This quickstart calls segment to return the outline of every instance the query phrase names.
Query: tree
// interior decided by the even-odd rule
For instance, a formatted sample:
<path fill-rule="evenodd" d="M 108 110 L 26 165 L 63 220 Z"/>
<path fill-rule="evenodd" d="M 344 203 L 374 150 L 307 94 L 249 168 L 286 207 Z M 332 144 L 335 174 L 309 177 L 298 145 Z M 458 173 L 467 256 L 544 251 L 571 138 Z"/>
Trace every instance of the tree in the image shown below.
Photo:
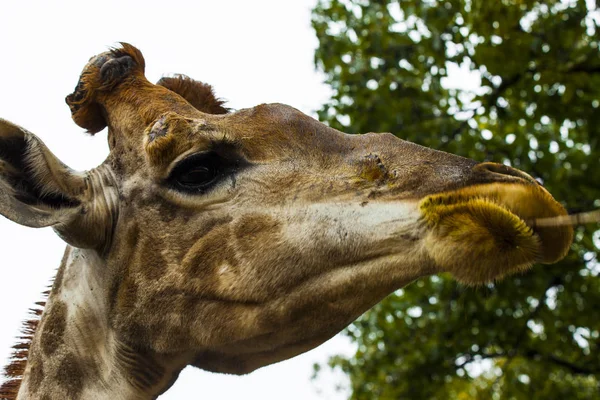
<path fill-rule="evenodd" d="M 416 143 L 483 161 L 496 161 L 522 169 L 539 179 L 570 211 L 589 210 L 600 205 L 599 141 L 600 137 L 600 11 L 593 0 L 447 0 L 319 0 L 311 20 L 320 42 L 314 59 L 334 91 L 331 100 L 319 111 L 320 119 L 345 132 L 388 131 Z M 597 226 L 579 226 L 570 254 L 558 265 L 537 267 L 531 272 L 478 288 L 465 288 L 443 275 L 422 279 L 393 294 L 344 331 L 359 347 L 353 358 L 333 357 L 329 366 L 341 368 L 351 379 L 352 399 L 593 399 L 600 393 L 600 277 L 600 266 L 597 260 L 600 236 Z M 459 67 L 468 81 L 457 83 L 447 77 Z"/>

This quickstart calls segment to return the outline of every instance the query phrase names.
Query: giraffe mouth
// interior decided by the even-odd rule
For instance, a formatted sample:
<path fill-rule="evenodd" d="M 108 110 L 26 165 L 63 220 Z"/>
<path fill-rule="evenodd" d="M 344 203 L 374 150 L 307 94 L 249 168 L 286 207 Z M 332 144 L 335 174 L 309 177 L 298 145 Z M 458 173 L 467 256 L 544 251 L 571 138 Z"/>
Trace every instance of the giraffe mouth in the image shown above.
<path fill-rule="evenodd" d="M 536 227 L 534 223 L 536 219 L 567 215 L 566 211 L 545 189 L 538 185 L 513 183 L 492 183 L 468 187 L 454 191 L 427 196 L 419 205 L 422 216 L 430 229 L 427 240 L 429 252 L 437 263 L 443 266 L 451 265 L 452 269 L 460 268 L 459 264 L 470 266 L 470 269 L 478 269 L 473 276 L 456 277 L 469 283 L 487 281 L 514 271 L 526 269 L 536 262 L 551 264 L 558 261 L 566 255 L 572 241 L 573 231 L 570 226 L 550 227 Z M 483 260 L 481 271 L 477 265 L 470 265 L 470 260 Z"/>

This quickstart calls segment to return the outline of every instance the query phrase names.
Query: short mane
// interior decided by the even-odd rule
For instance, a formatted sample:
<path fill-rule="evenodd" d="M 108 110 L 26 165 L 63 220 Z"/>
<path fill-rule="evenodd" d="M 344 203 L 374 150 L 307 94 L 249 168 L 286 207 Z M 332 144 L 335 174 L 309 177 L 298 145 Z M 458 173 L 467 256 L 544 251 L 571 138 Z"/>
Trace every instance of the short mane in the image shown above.
<path fill-rule="evenodd" d="M 36 303 L 37 308 L 31 308 L 29 311 L 31 315 L 31 319 L 26 320 L 23 324 L 21 335 L 16 338 L 20 341 L 12 347 L 13 352 L 10 358 L 10 362 L 4 369 L 4 374 L 7 379 L 0 387 L 0 400 L 15 400 L 19 391 L 27 364 L 31 344 L 34 336 L 39 324 L 50 290 L 43 292 L 44 300 Z"/>
<path fill-rule="evenodd" d="M 227 101 L 217 98 L 211 85 L 195 80 L 183 74 L 177 74 L 171 77 L 163 77 L 156 83 L 178 94 L 191 104 L 195 108 L 202 112 L 210 114 L 226 114 L 230 112 L 230 109 L 224 106 Z"/>

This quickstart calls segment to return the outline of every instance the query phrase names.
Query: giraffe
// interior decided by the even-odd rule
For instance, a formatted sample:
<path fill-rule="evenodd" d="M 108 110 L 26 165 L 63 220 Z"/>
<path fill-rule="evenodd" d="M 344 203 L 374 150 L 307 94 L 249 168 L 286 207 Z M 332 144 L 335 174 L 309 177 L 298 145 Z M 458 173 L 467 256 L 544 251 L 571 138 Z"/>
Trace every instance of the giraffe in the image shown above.
<path fill-rule="evenodd" d="M 331 128 L 284 104 L 267 104 L 232 112 L 215 96 L 210 86 L 183 76 L 163 78 L 155 86 L 144 77 L 145 60 L 139 50 L 127 43 L 89 59 L 73 93 L 66 98 L 74 122 L 93 134 L 108 126 L 109 156 L 98 168 L 76 173 L 58 160 L 34 134 L 6 120 L 0 120 L 0 213 L 14 222 L 31 227 L 51 226 L 68 245 L 40 318 L 28 324 L 26 342 L 15 345 L 15 361 L 5 369 L 10 379 L 0 390 L 0 397 L 8 399 L 154 399 L 167 390 L 187 364 L 220 373 L 243 374 L 307 351 L 326 341 L 391 292 L 423 276 L 447 272 L 466 285 L 476 285 L 527 269 L 535 263 L 554 263 L 565 256 L 574 235 L 571 226 L 534 226 L 530 221 L 567 215 L 563 207 L 535 180 L 524 172 L 494 163 L 482 163 L 412 144 L 389 134 L 348 135 Z"/>

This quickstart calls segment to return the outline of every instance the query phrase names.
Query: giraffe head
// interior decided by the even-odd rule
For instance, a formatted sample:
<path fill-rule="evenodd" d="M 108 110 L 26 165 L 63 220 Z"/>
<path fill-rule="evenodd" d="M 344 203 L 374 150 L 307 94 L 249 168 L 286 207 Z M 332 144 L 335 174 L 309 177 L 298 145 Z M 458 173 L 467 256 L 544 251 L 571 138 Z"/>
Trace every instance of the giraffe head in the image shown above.
<path fill-rule="evenodd" d="M 389 134 L 348 135 L 332 129 L 289 106 L 274 103 L 230 113 L 214 96 L 211 87 L 184 77 L 162 79 L 156 86 L 145 79 L 143 57 L 135 47 L 123 43 L 122 47 L 90 59 L 74 92 L 66 98 L 75 122 L 93 134 L 108 126 L 110 154 L 102 166 L 80 174 L 67 168 L 31 132 L 0 119 L 0 212 L 13 221 L 33 227 L 52 226 L 69 245 L 98 255 L 91 268 L 101 269 L 100 297 L 108 328 L 121 342 L 154 354 L 185 354 L 186 362 L 214 371 L 241 373 L 294 356 L 325 341 L 390 292 L 422 276 L 448 271 L 465 284 L 478 284 L 529 268 L 534 262 L 553 263 L 565 256 L 572 239 L 571 227 L 530 228 L 527 220 L 564 215 L 566 210 L 528 174 L 499 164 L 478 162 L 412 144 Z"/>

